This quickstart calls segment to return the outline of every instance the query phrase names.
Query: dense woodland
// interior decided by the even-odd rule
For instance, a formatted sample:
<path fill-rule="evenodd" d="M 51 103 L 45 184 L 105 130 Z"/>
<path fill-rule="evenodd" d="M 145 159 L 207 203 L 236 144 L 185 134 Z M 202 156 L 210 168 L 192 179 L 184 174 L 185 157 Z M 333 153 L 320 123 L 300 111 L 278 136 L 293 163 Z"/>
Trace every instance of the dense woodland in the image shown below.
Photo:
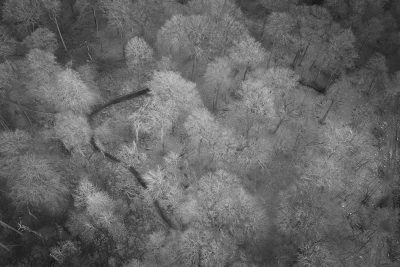
<path fill-rule="evenodd" d="M 1 0 L 0 37 L 0 266 L 241 266 L 400 266 L 400 6 L 399 0 L 98 0 Z"/>

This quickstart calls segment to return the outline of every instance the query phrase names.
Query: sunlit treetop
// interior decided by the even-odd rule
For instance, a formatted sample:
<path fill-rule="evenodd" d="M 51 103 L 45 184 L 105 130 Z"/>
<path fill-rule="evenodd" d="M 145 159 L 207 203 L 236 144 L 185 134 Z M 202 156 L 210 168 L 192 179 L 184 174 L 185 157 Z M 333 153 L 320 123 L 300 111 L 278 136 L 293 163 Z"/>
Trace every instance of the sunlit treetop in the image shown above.
<path fill-rule="evenodd" d="M 211 51 L 212 54 L 220 55 L 222 52 L 222 56 L 225 56 L 228 49 L 230 47 L 235 43 L 233 42 L 240 40 L 244 36 L 249 35 L 248 30 L 242 21 L 237 20 L 234 16 L 229 15 L 225 15 L 221 20 L 211 25 L 210 41 Z"/>
<path fill-rule="evenodd" d="M 285 68 L 270 68 L 267 70 L 259 69 L 254 75 L 260 78 L 275 91 L 287 92 L 288 91 L 293 89 L 298 84 L 299 76 L 293 71 L 289 69 Z"/>
<path fill-rule="evenodd" d="M 74 196 L 74 205 L 78 208 L 86 208 L 87 206 L 87 197 L 95 193 L 97 190 L 93 184 L 86 178 L 82 178 L 77 188 L 76 189 Z"/>
<path fill-rule="evenodd" d="M 3 12 L 2 16 L 5 21 L 15 24 L 20 24 L 27 28 L 32 28 L 40 22 L 40 18 L 43 14 L 43 10 L 40 1 L 34 0 L 35 1 L 27 0 L 22 0 L 18 1 L 10 0 L 6 0 L 3 7 Z"/>
<path fill-rule="evenodd" d="M 303 104 L 304 94 L 297 86 L 299 77 L 296 73 L 289 69 L 283 68 L 270 68 L 266 70 L 259 69 L 254 75 L 263 81 L 263 82 L 269 90 L 272 100 L 268 100 L 268 102 L 273 103 L 274 111 L 271 115 L 276 114 L 276 126 L 272 133 L 276 133 L 279 129 L 282 123 L 294 119 L 299 119 L 303 115 L 305 107 Z"/>
<path fill-rule="evenodd" d="M 3 90 L 10 89 L 10 88 L 15 80 L 16 74 L 15 70 L 15 66 L 13 63 L 13 62 L 6 60 L 6 61 L 0 64 L 0 95 L 2 91 Z"/>
<path fill-rule="evenodd" d="M 86 65 L 82 65 L 76 68 L 76 70 L 79 74 L 80 77 L 84 83 L 94 90 L 97 88 L 97 84 L 96 80 L 98 73 L 97 68 L 96 70 L 96 65 L 92 64 L 84 64 Z"/>
<path fill-rule="evenodd" d="M 30 88 L 30 93 L 39 99 L 47 103 L 58 111 L 66 111 L 71 110 L 78 113 L 85 113 L 89 112 L 92 106 L 99 100 L 99 96 L 87 85 L 83 81 L 78 73 L 71 69 L 62 70 L 57 64 L 54 57 L 51 53 L 45 52 L 34 48 L 28 55 L 28 59 L 29 67 L 31 70 L 32 83 L 28 83 L 28 87 Z"/>
<path fill-rule="evenodd" d="M 49 76 L 55 72 L 62 70 L 58 65 L 55 57 L 52 53 L 48 52 L 36 48 L 31 50 L 27 56 L 28 67 L 32 73 L 31 75 L 33 79 L 43 79 L 42 83 L 47 81 Z M 43 78 L 47 75 L 47 79 Z"/>
<path fill-rule="evenodd" d="M 105 13 L 108 21 L 108 25 L 117 30 L 121 37 L 123 37 L 127 39 L 136 36 L 141 36 L 146 35 L 146 37 L 152 37 L 152 31 L 157 31 L 153 26 L 160 24 L 165 18 L 165 13 L 169 13 L 170 3 L 173 1 L 165 1 L 151 0 L 139 0 L 135 1 L 123 0 L 99 0 L 99 6 Z"/>
<path fill-rule="evenodd" d="M 62 213 L 67 208 L 68 202 L 67 196 L 68 192 L 67 188 L 63 183 L 63 177 L 57 172 L 53 168 L 48 160 L 32 154 L 23 155 L 19 160 L 20 164 L 14 175 L 15 176 L 11 183 L 12 185 L 10 195 L 17 207 L 23 209 L 29 206 L 33 207 L 36 211 L 42 211 L 47 212 L 52 215 Z"/>
<path fill-rule="evenodd" d="M 166 100 L 171 99 L 177 103 L 178 107 L 186 110 L 191 108 L 203 106 L 202 105 L 201 99 L 196 88 L 196 84 L 188 81 L 181 77 L 178 73 L 170 71 L 156 71 L 151 81 L 147 84 L 151 90 L 153 94 L 160 98 L 162 101 Z"/>
<path fill-rule="evenodd" d="M 176 264 L 181 264 L 185 266 L 195 266 L 196 263 L 201 266 L 222 266 L 232 261 L 238 251 L 238 249 L 236 245 L 230 237 L 219 234 L 215 234 L 211 231 L 208 231 L 204 229 L 189 229 L 182 234 L 176 244 L 177 246 L 175 250 L 177 254 L 177 260 Z M 199 255 L 205 255 L 200 258 Z"/>
<path fill-rule="evenodd" d="M 388 70 L 388 68 L 386 64 L 386 60 L 385 56 L 379 53 L 374 53 L 368 61 L 366 65 L 366 69 L 367 69 L 373 73 L 376 74 L 383 74 L 387 72 Z"/>
<path fill-rule="evenodd" d="M 216 121 L 212 114 L 206 108 L 198 108 L 193 110 L 189 116 L 188 116 L 184 125 L 185 129 L 189 135 L 192 144 L 200 153 L 203 152 L 209 153 L 213 157 L 218 160 L 226 160 L 235 154 L 236 148 L 240 146 L 240 142 L 233 133 L 231 129 L 225 127 Z"/>
<path fill-rule="evenodd" d="M 35 48 L 52 53 L 56 52 L 55 51 L 58 47 L 57 39 L 55 34 L 46 28 L 37 28 L 33 33 L 25 38 L 23 42 L 28 48 L 29 49 L 33 49 Z"/>
<path fill-rule="evenodd" d="M 168 168 L 172 170 L 173 166 L 169 166 L 163 167 L 158 166 L 157 170 L 151 170 L 147 172 L 144 176 L 145 181 L 148 185 L 148 192 L 151 198 L 159 201 L 159 203 L 171 210 L 175 210 L 181 201 L 182 201 L 184 192 L 182 186 L 179 184 L 180 180 L 176 172 L 169 172 Z"/>
<path fill-rule="evenodd" d="M 362 68 L 356 73 L 358 78 L 358 83 L 359 89 L 368 95 L 370 95 L 378 89 L 386 89 L 389 84 L 388 68 L 385 56 L 379 53 L 374 53 L 365 64 L 364 68 Z"/>
<path fill-rule="evenodd" d="M 154 130 L 158 128 L 160 130 L 161 142 L 164 138 L 165 132 L 172 128 L 178 119 L 181 114 L 181 110 L 173 99 L 166 99 L 164 100 L 158 96 L 154 96 L 148 103 L 148 104 L 141 114 L 139 114 L 140 118 L 139 124 L 143 124 L 141 130 L 147 132 L 154 132 Z M 138 126 L 138 124 L 135 125 Z"/>
<path fill-rule="evenodd" d="M 350 76 L 343 75 L 333 83 L 329 88 L 327 92 L 327 96 L 326 101 L 335 101 L 335 104 L 333 108 L 338 114 L 339 120 L 345 121 L 349 118 L 347 116 L 351 114 L 351 110 L 360 102 L 360 96 L 356 90 L 354 90 Z"/>
<path fill-rule="evenodd" d="M 56 114 L 56 120 L 54 129 L 57 137 L 63 142 L 67 149 L 71 150 L 72 149 L 81 149 L 85 145 L 89 144 L 91 136 L 91 129 L 85 117 L 77 115 L 72 112 L 67 112 L 63 113 Z"/>
<path fill-rule="evenodd" d="M 225 58 L 218 58 L 208 64 L 207 67 L 204 77 L 204 80 L 207 85 L 212 87 L 216 87 L 220 86 L 228 88 L 231 83 L 233 82 L 232 79 L 233 79 L 232 74 L 232 68 L 230 64 L 229 59 L 224 57 Z"/>
<path fill-rule="evenodd" d="M 135 1 L 134 11 L 136 16 L 141 22 L 136 22 L 142 27 L 141 30 L 144 31 L 144 35 L 147 36 L 147 40 L 150 38 L 155 38 L 151 40 L 155 40 L 157 33 L 157 31 L 163 23 L 174 15 L 179 14 L 185 14 L 185 6 L 181 5 L 176 1 L 144 0 Z"/>
<path fill-rule="evenodd" d="M 351 30 L 352 29 L 346 29 L 334 35 L 333 35 L 329 42 L 329 49 L 332 54 L 333 58 L 338 66 L 334 66 L 334 68 L 346 69 L 347 68 L 353 68 L 355 64 L 355 60 L 359 57 L 355 46 L 356 38 Z"/>
<path fill-rule="evenodd" d="M 53 15 L 57 15 L 56 16 L 61 12 L 61 4 L 60 0 L 40 0 L 42 3 L 44 8 Z"/>
<path fill-rule="evenodd" d="M 305 113 L 305 106 L 303 102 L 305 95 L 303 91 L 297 88 L 298 77 L 292 70 L 281 68 L 273 68 L 267 69 L 259 68 L 250 74 L 248 78 L 242 82 L 241 87 L 239 92 L 241 101 L 233 102 L 228 105 L 228 112 L 222 116 L 224 121 L 229 125 L 240 132 L 241 135 L 245 138 L 248 145 L 252 142 L 252 138 L 258 139 L 259 135 L 263 135 L 268 130 L 275 134 L 279 129 L 281 124 L 295 118 L 298 119 Z"/>
<path fill-rule="evenodd" d="M 0 58 L 5 58 L 14 54 L 16 49 L 16 45 L 17 43 L 10 35 L 7 30 L 4 26 L 0 26 Z"/>
<path fill-rule="evenodd" d="M 139 37 L 135 37 L 131 39 L 130 39 L 126 45 L 125 48 L 125 55 L 127 62 L 128 66 L 131 68 L 137 68 L 142 66 L 151 61 L 153 57 L 153 52 L 152 48 L 141 38 Z"/>
<path fill-rule="evenodd" d="M 369 129 L 358 131 L 349 124 L 345 124 L 342 122 L 331 121 L 323 127 L 325 128 L 319 129 L 320 140 L 325 144 L 311 154 L 307 165 L 304 169 L 303 176 L 305 180 L 313 181 L 315 185 L 323 186 L 331 191 L 351 193 L 361 188 L 366 189 L 375 178 L 379 163 L 379 156 L 374 139 Z M 383 192 L 378 190 L 374 190 L 371 195 L 376 197 Z"/>
<path fill-rule="evenodd" d="M 157 37 L 158 45 L 163 54 L 169 54 L 177 58 L 183 59 L 189 57 L 194 56 L 198 59 L 211 59 L 212 56 L 227 52 L 228 48 L 233 45 L 233 42 L 239 40 L 241 36 L 246 35 L 247 31 L 243 24 L 239 22 L 229 15 L 222 16 L 220 21 L 215 21 L 204 15 L 192 15 L 188 16 L 176 15 L 169 19 L 159 31 Z"/>
<path fill-rule="evenodd" d="M 130 36 L 135 29 L 133 26 L 135 25 L 135 22 L 131 12 L 133 5 L 132 1 L 126 0 L 117 0 L 113 1 L 109 0 L 100 0 L 99 2 L 101 9 L 103 9 L 106 15 L 108 20 L 108 24 L 112 27 L 118 30 L 119 34 L 122 36 L 126 35 Z"/>
<path fill-rule="evenodd" d="M 80 79 L 79 74 L 71 69 L 67 69 L 57 74 L 56 80 L 57 84 L 57 90 L 51 98 L 59 110 L 71 110 L 76 112 L 85 113 L 89 112 L 91 108 L 98 100 L 98 96 L 95 92 L 91 91 L 85 83 Z"/>
<path fill-rule="evenodd" d="M 0 137 L 0 154 L 5 157 L 18 155 L 19 154 L 29 147 L 31 140 L 31 136 L 26 132 L 21 130 L 17 130 L 13 132 L 11 131 L 5 131 L 1 132 Z"/>
<path fill-rule="evenodd" d="M 227 102 L 228 95 L 231 90 L 235 87 L 235 81 L 233 71 L 230 60 L 225 57 L 223 58 L 218 58 L 208 64 L 203 78 L 204 82 L 200 89 L 200 92 L 205 102 L 205 105 L 209 107 L 213 110 L 221 108 L 221 101 Z"/>
<path fill-rule="evenodd" d="M 284 43 L 289 40 L 290 36 L 290 35 L 294 30 L 296 26 L 296 21 L 294 17 L 287 13 L 281 12 L 273 12 L 273 13 L 269 15 L 267 23 L 265 29 L 269 35 L 270 35 L 274 38 L 274 42 L 277 42 Z"/>
<path fill-rule="evenodd" d="M 162 57 L 157 63 L 157 70 L 160 71 L 176 71 L 177 69 L 175 62 L 174 62 L 170 56 L 162 56 Z"/>
<path fill-rule="evenodd" d="M 320 208 L 323 203 L 322 201 L 326 199 L 321 198 L 322 192 L 318 187 L 314 186 L 310 183 L 305 182 L 303 183 L 299 183 L 291 186 L 284 191 L 280 193 L 280 206 L 276 221 L 279 231 L 285 234 L 293 236 L 296 241 L 311 240 L 318 239 L 325 234 L 324 231 L 322 222 L 325 218 L 324 217 L 326 210 Z"/>
<path fill-rule="evenodd" d="M 250 78 L 243 82 L 242 86 L 243 94 L 243 98 L 244 104 L 251 114 L 252 113 L 260 116 L 271 117 L 276 117 L 274 106 L 274 96 L 272 92 L 275 89 L 268 86 L 263 80 Z"/>
<path fill-rule="evenodd" d="M 328 10 L 322 7 L 316 6 L 300 6 L 293 9 L 290 13 L 297 17 L 297 19 L 300 24 L 299 32 L 300 38 L 305 40 L 310 43 L 323 41 L 327 39 L 332 22 L 332 18 Z"/>
<path fill-rule="evenodd" d="M 95 240 L 96 228 L 93 222 L 90 221 L 90 217 L 86 214 L 82 212 L 72 212 L 69 216 L 67 223 L 66 221 L 66 226 L 71 233 L 71 235 L 75 237 L 78 236 L 81 238 L 83 243 L 88 244 L 89 244 Z"/>
<path fill-rule="evenodd" d="M 74 195 L 75 206 L 86 214 L 87 214 L 93 224 L 99 227 L 105 228 L 110 234 L 116 242 L 123 241 L 126 237 L 126 230 L 125 226 L 121 223 L 120 218 L 115 211 L 116 205 L 115 201 L 105 192 L 101 191 L 92 184 L 87 178 L 83 178 L 80 182 L 76 191 Z"/>
<path fill-rule="evenodd" d="M 160 266 L 164 265 L 173 266 L 224 266 L 234 261 L 238 256 L 239 251 L 238 247 L 230 236 L 215 232 L 210 229 L 201 228 L 190 228 L 181 232 L 174 232 L 170 235 L 167 235 L 163 232 L 155 232 L 149 236 L 146 247 L 147 251 L 143 262 L 135 261 L 126 266 Z"/>
<path fill-rule="evenodd" d="M 100 224 L 106 227 L 111 225 L 114 221 L 114 213 L 113 215 L 114 204 L 113 200 L 106 194 L 100 191 L 96 191 L 86 196 L 87 212 L 89 215 L 98 220 Z"/>
<path fill-rule="evenodd" d="M 200 96 L 197 91 L 196 84 L 185 80 L 177 73 L 170 71 L 155 71 L 153 77 L 147 84 L 148 88 L 151 90 L 152 98 L 147 103 L 145 108 L 141 109 L 139 124 L 135 122 L 135 127 L 142 127 L 142 130 L 149 129 L 159 128 L 161 137 L 161 143 L 164 144 L 163 139 L 164 141 L 165 132 L 175 126 L 178 118 L 187 116 L 187 112 L 193 108 L 203 106 Z"/>
<path fill-rule="evenodd" d="M 240 152 L 234 160 L 234 168 L 238 168 L 238 173 L 245 173 L 250 169 L 255 167 L 259 168 L 260 167 L 264 167 L 265 163 L 270 161 L 274 153 L 276 144 L 275 144 L 268 138 L 255 138 L 248 141 L 248 145 Z"/>
<path fill-rule="evenodd" d="M 179 15 L 175 15 L 165 23 L 163 27 L 159 30 L 157 39 L 162 52 L 171 54 L 176 56 L 180 53 L 183 53 L 188 56 L 195 55 L 197 58 L 205 55 L 204 53 L 209 49 L 208 40 L 206 39 L 209 29 L 209 20 L 207 17 L 200 15 L 185 16 Z"/>
<path fill-rule="evenodd" d="M 239 243 L 252 238 L 261 238 L 266 233 L 268 225 L 268 219 L 265 212 L 254 197 L 244 189 L 238 177 L 223 170 L 218 170 L 217 172 L 204 175 L 199 181 L 197 188 L 197 194 L 200 204 L 206 213 L 205 222 L 221 229 L 227 229 Z"/>
<path fill-rule="evenodd" d="M 238 65 L 243 65 L 247 67 L 253 68 L 262 62 L 265 58 L 266 52 L 260 43 L 256 41 L 253 37 L 249 36 L 245 36 L 239 41 L 235 42 L 235 45 L 231 48 L 229 56 L 234 63 Z"/>

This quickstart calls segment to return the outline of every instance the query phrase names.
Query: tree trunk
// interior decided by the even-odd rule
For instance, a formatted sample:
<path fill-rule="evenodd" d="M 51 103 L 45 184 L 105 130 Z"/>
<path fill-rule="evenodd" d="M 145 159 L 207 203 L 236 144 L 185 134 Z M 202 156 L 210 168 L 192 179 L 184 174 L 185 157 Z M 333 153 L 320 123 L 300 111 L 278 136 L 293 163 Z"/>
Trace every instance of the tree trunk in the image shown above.
<path fill-rule="evenodd" d="M 99 29 L 98 22 L 96 14 L 95 8 L 92 7 L 92 11 L 95 24 L 96 28 L 96 33 L 98 33 Z"/>
<path fill-rule="evenodd" d="M 309 47 L 310 47 L 310 43 L 309 42 L 304 52 L 298 65 L 301 66 L 306 55 L 307 55 Z"/>
<path fill-rule="evenodd" d="M 69 6 L 71 11 L 71 14 L 74 14 L 74 10 L 75 12 L 74 7 L 74 2 L 76 1 L 68 1 Z"/>
<path fill-rule="evenodd" d="M 140 68 L 137 73 L 137 88 L 140 88 L 141 84 L 141 68 Z"/>
<path fill-rule="evenodd" d="M 318 59 L 315 59 L 309 68 L 310 71 L 314 66 L 317 60 Z"/>
<path fill-rule="evenodd" d="M 296 54 L 291 64 L 291 66 L 294 70 L 295 68 L 295 66 L 297 62 L 297 60 L 299 57 L 301 53 L 301 49 L 299 49 L 296 53 Z"/>
<path fill-rule="evenodd" d="M 320 67 L 314 79 L 314 82 L 316 82 L 320 75 L 322 70 L 321 69 Z"/>
<path fill-rule="evenodd" d="M 250 119 L 249 110 L 246 113 L 246 118 L 245 127 L 246 125 L 245 132 L 246 146 L 249 146 L 249 139 L 250 131 L 252 127 L 252 123 Z"/>
<path fill-rule="evenodd" d="M 272 133 L 275 135 L 281 126 L 283 122 L 283 120 L 281 117 L 277 125 L 273 131 Z"/>
<path fill-rule="evenodd" d="M 87 53 L 90 60 L 91 61 L 93 61 L 93 59 L 90 53 L 90 49 L 88 44 L 85 40 L 85 44 L 87 48 Z"/>
<path fill-rule="evenodd" d="M 325 123 L 325 121 L 327 117 L 335 102 L 334 100 L 331 100 L 331 103 L 328 108 L 324 115 L 318 122 L 322 125 L 326 124 Z"/>
<path fill-rule="evenodd" d="M 202 139 L 200 139 L 197 150 L 198 150 L 198 155 L 200 155 L 201 151 Z"/>
<path fill-rule="evenodd" d="M 374 76 L 371 81 L 367 91 L 366 94 L 369 96 L 371 94 L 372 88 L 376 81 L 377 77 L 377 75 L 374 75 Z"/>
<path fill-rule="evenodd" d="M 201 248 L 199 245 L 198 252 L 198 260 L 197 267 L 201 267 L 202 265 L 202 255 Z"/>
<path fill-rule="evenodd" d="M 168 217 L 165 213 L 160 204 L 158 200 L 155 200 L 153 203 L 154 206 L 157 211 L 157 213 L 161 218 L 162 220 L 168 228 L 176 230 L 179 230 L 174 224 Z"/>
<path fill-rule="evenodd" d="M 330 86 L 333 81 L 333 78 L 336 74 L 339 68 L 340 67 L 336 67 L 334 71 L 332 72 L 328 81 L 328 86 Z"/>
<path fill-rule="evenodd" d="M 272 47 L 270 54 L 268 58 L 267 66 L 268 70 L 270 67 L 271 60 L 273 56 L 274 49 Z"/>
<path fill-rule="evenodd" d="M 246 147 L 248 147 L 250 142 L 249 137 L 251 128 L 252 128 L 250 123 L 248 122 L 247 121 L 245 134 L 246 140 Z"/>
<path fill-rule="evenodd" d="M 395 158 L 395 162 L 397 162 L 398 158 L 398 154 L 399 138 L 399 127 L 400 126 L 396 125 L 396 132 L 394 140 L 394 150 L 393 154 Z"/>
<path fill-rule="evenodd" d="M 0 225 L 4 227 L 4 228 L 8 228 L 9 230 L 13 231 L 19 235 L 22 236 L 23 234 L 15 228 L 4 222 L 0 220 Z"/>
<path fill-rule="evenodd" d="M 228 30 L 227 28 L 229 27 L 226 27 L 224 33 L 224 43 L 222 45 L 222 56 L 225 56 L 226 52 L 226 48 L 228 47 L 227 42 L 228 44 Z"/>
<path fill-rule="evenodd" d="M 68 54 L 68 50 L 65 43 L 62 35 L 60 29 L 57 19 L 55 15 L 56 14 L 51 15 L 53 16 L 53 19 L 57 28 L 58 33 L 62 43 L 64 49 Z"/>
<path fill-rule="evenodd" d="M 266 25 L 268 16 L 265 16 L 263 21 L 263 25 L 261 31 L 261 33 L 259 37 L 259 40 L 261 43 L 264 38 L 265 27 Z"/>
<path fill-rule="evenodd" d="M 120 40 L 124 43 L 124 38 L 122 29 L 118 27 L 117 30 L 118 35 L 120 36 Z M 123 44 L 122 43 L 122 48 L 124 51 L 124 44 Z"/>
<path fill-rule="evenodd" d="M 217 90 L 216 90 L 214 99 L 212 105 L 212 109 L 214 113 L 215 113 L 215 112 L 217 109 L 218 105 L 219 95 L 220 87 L 218 86 Z"/>
<path fill-rule="evenodd" d="M 251 66 L 247 65 L 245 70 L 244 73 L 242 81 L 243 79 L 243 82 L 246 78 L 246 76 L 250 68 L 250 67 Z"/>
<path fill-rule="evenodd" d="M 275 50 L 275 42 L 276 41 L 272 40 L 271 49 L 267 64 L 267 68 L 271 68 L 270 67 L 271 60 L 274 54 Z M 274 35 L 276 35 L 276 30 L 275 33 Z"/>
<path fill-rule="evenodd" d="M 139 127 L 135 127 L 135 139 L 137 144 L 139 144 Z"/>
<path fill-rule="evenodd" d="M 164 153 L 165 151 L 164 136 L 164 128 L 162 124 L 161 129 L 160 136 L 162 148 L 162 152 Z"/>
<path fill-rule="evenodd" d="M 392 206 L 393 210 L 395 210 L 399 207 L 398 192 L 398 187 L 399 181 L 397 168 L 398 162 L 398 146 L 399 132 L 399 128 L 398 123 L 396 118 L 392 117 L 390 124 L 391 124 L 395 127 L 392 127 L 392 135 L 390 147 L 388 152 L 389 156 L 389 164 L 387 164 L 387 171 L 390 181 L 392 188 L 390 198 L 391 198 Z"/>
<path fill-rule="evenodd" d="M 196 56 L 194 56 L 192 67 L 191 75 L 191 79 L 194 80 L 194 75 L 196 63 Z"/>

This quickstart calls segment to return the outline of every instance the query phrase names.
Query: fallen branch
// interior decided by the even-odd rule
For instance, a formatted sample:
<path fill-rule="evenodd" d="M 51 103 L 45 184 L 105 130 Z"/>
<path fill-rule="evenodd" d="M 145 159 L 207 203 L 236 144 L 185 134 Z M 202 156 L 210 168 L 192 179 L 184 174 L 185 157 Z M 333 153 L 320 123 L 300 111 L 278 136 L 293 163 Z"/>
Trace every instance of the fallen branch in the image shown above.
<path fill-rule="evenodd" d="M 141 174 L 136 170 L 136 168 L 125 163 L 124 162 L 108 152 L 101 149 L 99 145 L 96 142 L 95 138 L 93 137 L 92 136 L 91 143 L 95 151 L 102 153 L 105 157 L 115 163 L 119 164 L 129 171 L 136 179 L 140 185 L 143 189 L 147 189 L 148 187 L 146 182 L 143 178 Z M 153 204 L 158 214 L 164 223 L 166 225 L 170 228 L 176 230 L 177 230 L 177 228 L 168 217 L 162 209 L 158 200 L 153 200 Z"/>
<path fill-rule="evenodd" d="M 157 212 L 163 221 L 168 227 L 172 229 L 177 230 L 177 227 L 175 227 L 171 220 L 165 215 L 162 209 L 158 200 L 155 200 L 153 203 L 157 211 Z"/>
<path fill-rule="evenodd" d="M 11 250 L 5 245 L 0 242 L 0 247 L 1 247 L 6 250 L 9 251 Z"/>
<path fill-rule="evenodd" d="M 300 79 L 299 83 L 304 86 L 309 87 L 320 93 L 324 94 L 326 92 L 326 88 L 324 87 L 319 86 L 318 84 L 314 82 L 310 82 L 303 79 Z"/>
<path fill-rule="evenodd" d="M 89 117 L 90 119 L 98 113 L 107 108 L 113 105 L 129 100 L 133 99 L 140 96 L 148 94 L 151 91 L 147 88 L 144 89 L 124 96 L 119 97 L 108 102 L 94 109 L 89 115 Z"/>
<path fill-rule="evenodd" d="M 0 225 L 15 232 L 16 233 L 22 236 L 23 234 L 15 228 L 4 222 L 0 220 Z"/>

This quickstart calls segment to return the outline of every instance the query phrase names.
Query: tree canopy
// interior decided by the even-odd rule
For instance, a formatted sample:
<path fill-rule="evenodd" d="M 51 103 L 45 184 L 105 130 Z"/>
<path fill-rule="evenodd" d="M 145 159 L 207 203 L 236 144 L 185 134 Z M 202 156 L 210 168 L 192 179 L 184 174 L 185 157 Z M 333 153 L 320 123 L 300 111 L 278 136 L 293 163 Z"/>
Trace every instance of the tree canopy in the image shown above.
<path fill-rule="evenodd" d="M 0 8 L 0 266 L 194 266 L 198 267 L 223 266 L 399 266 L 400 258 L 399 212 L 400 206 L 400 151 L 399 142 L 400 120 L 400 1 L 378 0 L 91 0 L 3 0 Z"/>

